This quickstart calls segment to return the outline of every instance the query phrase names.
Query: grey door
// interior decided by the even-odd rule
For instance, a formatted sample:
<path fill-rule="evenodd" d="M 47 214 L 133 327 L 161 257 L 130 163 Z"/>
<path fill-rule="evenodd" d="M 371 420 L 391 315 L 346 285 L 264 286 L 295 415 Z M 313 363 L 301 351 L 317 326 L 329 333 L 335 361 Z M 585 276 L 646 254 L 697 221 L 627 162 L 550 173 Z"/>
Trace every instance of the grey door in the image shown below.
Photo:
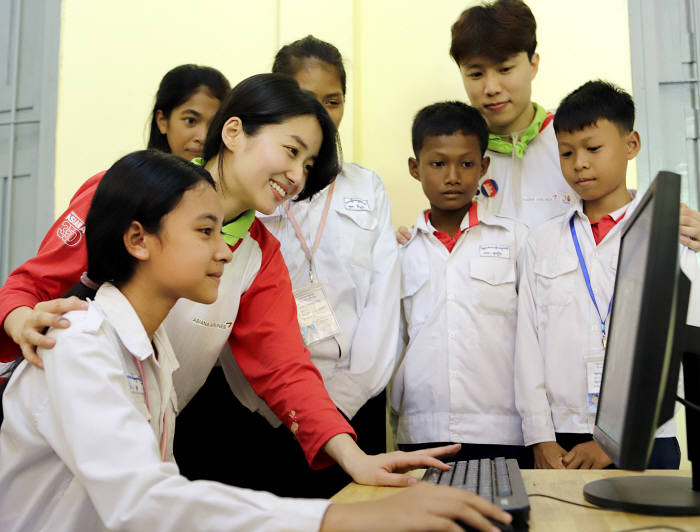
<path fill-rule="evenodd" d="M 11 270 L 35 254 L 41 239 L 53 220 L 53 197 L 58 60 L 60 17 L 60 0 L 0 0 L 0 271 L 0 283 L 4 281 Z"/>

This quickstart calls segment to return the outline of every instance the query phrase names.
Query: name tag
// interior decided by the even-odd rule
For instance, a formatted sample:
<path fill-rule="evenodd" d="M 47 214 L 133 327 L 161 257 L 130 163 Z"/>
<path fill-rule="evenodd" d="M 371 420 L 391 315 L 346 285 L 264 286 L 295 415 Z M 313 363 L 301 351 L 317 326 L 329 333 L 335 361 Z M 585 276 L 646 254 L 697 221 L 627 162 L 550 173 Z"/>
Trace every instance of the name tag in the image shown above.
<path fill-rule="evenodd" d="M 345 197 L 344 200 L 344 204 L 345 210 L 356 211 L 369 211 L 370 209 L 368 201 L 363 199 L 357 198 L 349 198 Z"/>
<path fill-rule="evenodd" d="M 597 411 L 599 397 L 604 363 L 603 354 L 599 353 L 595 353 L 585 356 L 587 388 L 587 404 L 589 414 L 595 414 Z"/>
<path fill-rule="evenodd" d="M 338 323 L 332 308 L 327 299 L 321 283 L 314 283 L 293 291 L 297 307 L 297 315 L 301 333 L 305 345 L 309 346 L 317 342 L 337 335 L 340 331 Z"/>
<path fill-rule="evenodd" d="M 481 257 L 492 257 L 503 258 L 507 259 L 510 258 L 510 249 L 508 246 L 490 245 L 479 245 L 479 252 Z"/>
<path fill-rule="evenodd" d="M 144 394 L 144 389 L 142 380 L 140 376 L 136 375 L 126 374 L 127 381 L 129 389 L 132 393 Z"/>

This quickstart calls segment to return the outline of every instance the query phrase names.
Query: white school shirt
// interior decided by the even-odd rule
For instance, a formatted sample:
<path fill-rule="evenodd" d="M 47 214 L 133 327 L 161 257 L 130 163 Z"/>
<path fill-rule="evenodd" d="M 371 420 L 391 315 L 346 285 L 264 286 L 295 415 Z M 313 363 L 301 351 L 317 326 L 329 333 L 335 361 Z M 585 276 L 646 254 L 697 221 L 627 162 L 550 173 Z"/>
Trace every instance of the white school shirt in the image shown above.
<path fill-rule="evenodd" d="M 308 345 L 312 360 L 322 374 L 328 393 L 338 408 L 351 419 L 364 403 L 384 389 L 392 374 L 398 342 L 399 302 L 399 280 L 400 270 L 397 244 L 391 220 L 390 205 L 383 182 L 376 173 L 355 163 L 345 163 L 340 174 L 336 178 L 330 207 L 317 251 L 313 256 L 315 279 L 323 284 L 326 295 L 339 323 L 340 333 L 334 337 Z M 294 290 L 310 285 L 308 260 L 284 209 L 281 205 L 272 215 L 257 215 L 280 242 L 283 256 L 289 271 Z M 314 244 L 329 191 L 328 187 L 309 200 L 298 202 L 290 201 L 288 205 L 310 250 Z"/>
<path fill-rule="evenodd" d="M 172 439 L 175 415 L 172 373 L 178 365 L 163 327 L 158 328 L 153 339 L 158 359 L 136 313 L 121 292 L 108 283 L 102 286 L 86 311 L 73 311 L 65 316 L 72 322 L 68 329 L 52 329 L 48 335 L 57 339 L 55 348 L 41 351 L 45 371 L 23 362 L 13 376 L 3 397 L 4 418 L 0 436 L 0 530 L 10 531 L 145 530 L 169 531 L 254 530 L 318 530 L 328 501 L 283 500 L 272 495 L 206 481 L 191 482 L 180 475 L 172 457 Z M 161 461 L 159 445 L 164 412 L 167 425 L 167 461 Z M 142 361 L 146 385 L 141 381 L 134 357 Z M 144 388 L 148 391 L 150 410 L 146 408 Z"/>
<path fill-rule="evenodd" d="M 594 354 L 603 355 L 601 324 L 585 283 L 571 235 L 569 220 L 573 216 L 578 239 L 601 315 L 605 316 L 614 288 L 621 234 L 643 196 L 637 194 L 631 203 L 610 215 L 615 219 L 624 216 L 596 247 L 589 220 L 584 213 L 579 199 L 564 216 L 550 220 L 531 233 L 521 259 L 521 272 L 515 364 L 515 387 L 516 403 L 522 419 L 525 445 L 555 440 L 555 432 L 574 433 L 591 433 L 595 417 L 587 411 L 586 357 Z M 657 430 L 656 437 L 669 437 L 675 435 L 675 423 L 673 419 Z M 681 264 L 695 264 L 693 251 L 680 245 Z"/>
<path fill-rule="evenodd" d="M 480 183 L 492 179 L 497 183 L 498 191 L 490 200 L 496 213 L 520 221 L 531 229 L 538 226 L 544 221 L 567 212 L 578 196 L 568 184 L 562 174 L 557 143 L 552 120 L 547 126 L 529 143 L 523 157 L 519 158 L 513 154 L 505 154 L 487 150 L 486 154 L 491 160 L 488 170 Z M 481 194 L 476 199 L 480 202 L 486 198 Z"/>
<path fill-rule="evenodd" d="M 402 314 L 407 344 L 393 381 L 391 399 L 392 409 L 399 415 L 397 441 L 401 443 L 419 443 L 441 441 L 483 444 L 523 445 L 520 418 L 515 408 L 512 382 L 518 282 L 518 253 L 525 240 L 526 228 L 517 222 L 482 211 L 484 204 L 478 204 L 479 223 L 464 232 L 451 252 L 433 235 L 434 229 L 426 220 L 423 212 L 417 219 L 411 240 L 400 249 L 402 268 Z M 469 227 L 468 212 L 461 224 L 462 229 Z"/>

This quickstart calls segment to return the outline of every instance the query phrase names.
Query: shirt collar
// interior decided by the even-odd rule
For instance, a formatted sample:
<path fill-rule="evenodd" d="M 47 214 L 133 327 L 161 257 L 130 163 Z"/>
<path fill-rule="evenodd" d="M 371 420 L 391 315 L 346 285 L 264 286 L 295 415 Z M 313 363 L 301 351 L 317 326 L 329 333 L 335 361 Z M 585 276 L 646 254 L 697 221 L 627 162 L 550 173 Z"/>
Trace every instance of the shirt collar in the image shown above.
<path fill-rule="evenodd" d="M 138 359 L 143 361 L 154 354 L 153 346 L 136 312 L 124 295 L 112 283 L 106 282 L 100 286 L 95 296 L 95 301 L 106 316 L 107 320 L 115 331 L 125 348 Z M 162 326 L 156 331 L 158 335 Z"/>
<path fill-rule="evenodd" d="M 625 219 L 628 219 L 630 214 L 634 211 L 641 200 L 642 196 L 635 189 L 628 189 L 628 192 L 632 198 L 630 202 L 607 215 L 611 216 L 614 220 L 618 220 L 622 214 L 625 214 Z M 564 218 L 563 223 L 568 226 L 570 218 L 575 215 L 588 222 L 589 221 L 583 210 L 583 200 L 577 196 L 575 200 L 573 200 L 570 208 Z"/>
<path fill-rule="evenodd" d="M 499 153 L 510 154 L 514 152 L 519 158 L 523 157 L 529 145 L 537 136 L 546 124 L 552 119 L 553 115 L 547 113 L 545 109 L 534 101 L 532 104 L 535 109 L 535 114 L 533 120 L 525 130 L 520 133 L 514 133 L 510 135 L 505 135 L 489 134 L 488 149 Z"/>
<path fill-rule="evenodd" d="M 222 227 L 222 236 L 224 240 L 228 245 L 233 246 L 241 239 L 245 237 L 249 230 L 255 219 L 255 211 L 253 210 L 246 211 L 233 221 Z"/>

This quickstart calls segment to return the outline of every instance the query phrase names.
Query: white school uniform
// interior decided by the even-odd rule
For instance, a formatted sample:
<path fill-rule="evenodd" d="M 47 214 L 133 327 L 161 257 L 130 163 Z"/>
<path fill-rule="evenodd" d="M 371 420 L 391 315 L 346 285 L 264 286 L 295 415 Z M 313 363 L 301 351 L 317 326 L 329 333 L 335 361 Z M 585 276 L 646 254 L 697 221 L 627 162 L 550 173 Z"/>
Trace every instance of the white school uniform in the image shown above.
<path fill-rule="evenodd" d="M 586 361 L 603 355 L 601 321 L 590 298 L 573 242 L 569 222 L 573 215 L 577 235 L 601 316 L 605 316 L 614 288 L 621 234 L 642 196 L 637 194 L 630 204 L 610 214 L 616 221 L 624 212 L 624 216 L 596 246 L 588 217 L 584 214 L 581 201 L 577 200 L 568 213 L 547 222 L 531 233 L 521 259 L 521 273 L 515 363 L 515 387 L 516 403 L 522 419 L 525 445 L 555 440 L 555 433 L 591 433 L 596 416 L 589 413 L 587 402 L 587 376 Z M 675 421 L 671 420 L 657 430 L 656 437 L 675 436 Z M 695 264 L 693 251 L 681 245 L 681 263 Z"/>
<path fill-rule="evenodd" d="M 491 163 L 481 182 L 492 179 L 496 182 L 498 189 L 496 195 L 488 199 L 493 205 L 493 210 L 504 216 L 517 220 L 532 229 L 546 220 L 566 213 L 578 196 L 568 184 L 561 171 L 557 141 L 551 121 L 528 145 L 523 157 L 519 158 L 513 153 L 505 155 L 488 149 L 486 155 L 490 157 Z M 486 198 L 481 194 L 476 201 L 482 201 Z"/>
<path fill-rule="evenodd" d="M 181 476 L 171 456 L 176 401 L 171 374 L 179 367 L 163 327 L 158 328 L 152 340 L 159 358 L 129 301 L 112 285 L 104 284 L 87 310 L 68 313 L 71 327 L 48 332 L 57 342 L 52 350 L 41 350 L 45 371 L 23 362 L 13 375 L 3 398 L 5 417 L 0 434 L 0 527 L 2 531 L 151 530 L 166 531 L 223 530 L 318 530 L 328 501 L 284 500 L 269 494 L 203 481 L 191 482 Z M 143 381 L 135 359 L 143 365 Z M 166 459 L 161 461 L 161 445 Z"/>
<path fill-rule="evenodd" d="M 517 255 L 525 240 L 526 230 L 523 225 L 488 212 L 478 204 L 478 224 L 469 228 L 469 212 L 460 226 L 465 230 L 451 252 L 435 237 L 433 228 L 420 213 L 411 240 L 400 250 L 402 266 L 402 315 L 406 346 L 393 382 L 391 401 L 393 410 L 399 415 L 397 440 L 401 443 L 419 443 L 441 441 L 483 444 L 521 445 L 523 441 L 512 386 L 518 280 Z"/>
<path fill-rule="evenodd" d="M 323 284 L 326 296 L 339 324 L 340 331 L 336 336 L 308 345 L 312 360 L 322 374 L 326 388 L 333 401 L 346 416 L 352 418 L 365 402 L 383 390 L 391 377 L 398 341 L 399 305 L 399 271 L 398 249 L 391 219 L 389 200 L 383 183 L 376 173 L 355 163 L 345 163 L 336 179 L 330 206 L 319 245 L 313 257 L 315 280 Z M 295 290 L 310 285 L 308 260 L 284 209 L 281 205 L 272 215 L 257 215 L 280 242 L 281 250 Z M 329 191 L 329 186 L 309 200 L 287 203 L 309 249 L 313 249 Z"/>

